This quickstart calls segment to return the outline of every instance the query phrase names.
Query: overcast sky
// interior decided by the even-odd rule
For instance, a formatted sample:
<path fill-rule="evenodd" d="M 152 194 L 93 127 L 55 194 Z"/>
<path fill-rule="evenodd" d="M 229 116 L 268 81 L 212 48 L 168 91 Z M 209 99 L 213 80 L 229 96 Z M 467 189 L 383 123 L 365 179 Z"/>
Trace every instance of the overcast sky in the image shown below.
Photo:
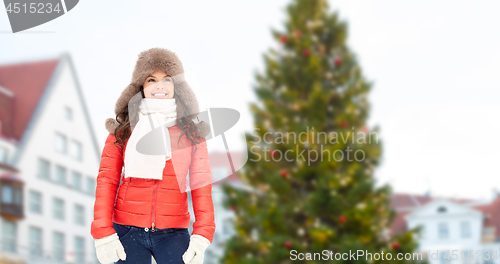
<path fill-rule="evenodd" d="M 371 110 L 370 126 L 379 125 L 384 146 L 384 161 L 377 171 L 378 184 L 391 183 L 397 192 L 423 193 L 429 189 L 436 195 L 478 198 L 489 198 L 494 187 L 500 188 L 499 174 L 500 146 L 498 139 L 500 106 L 498 102 L 500 95 L 500 37 L 498 33 L 500 2 L 494 0 L 464 1 L 449 1 L 344 0 L 329 1 L 331 10 L 338 11 L 342 19 L 349 23 L 349 46 L 358 57 L 365 76 L 375 83 L 370 96 Z M 201 107 L 227 107 L 237 109 L 242 115 L 240 130 L 251 131 L 253 123 L 247 103 L 256 100 L 251 88 L 254 83 L 253 72 L 263 68 L 262 54 L 275 44 L 271 37 L 270 27 L 280 28 L 285 17 L 284 8 L 289 1 L 125 1 L 82 1 L 66 15 L 27 31 L 12 34 L 6 13 L 0 11 L 0 64 L 57 57 L 64 51 L 69 52 L 73 59 L 100 146 L 104 145 L 107 132 L 104 128 L 104 119 L 114 116 L 114 103 L 129 82 L 138 52 L 158 46 L 170 49 L 178 54 L 200 102 Z"/>

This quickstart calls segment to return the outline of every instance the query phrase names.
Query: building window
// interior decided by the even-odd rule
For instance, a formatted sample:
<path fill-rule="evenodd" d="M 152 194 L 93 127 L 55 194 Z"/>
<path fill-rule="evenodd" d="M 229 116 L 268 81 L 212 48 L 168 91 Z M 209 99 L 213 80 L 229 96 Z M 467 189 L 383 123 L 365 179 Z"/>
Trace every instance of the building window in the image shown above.
<path fill-rule="evenodd" d="M 484 227 L 483 230 L 483 234 L 485 235 L 489 235 L 494 233 L 493 231 L 495 230 L 491 227 Z"/>
<path fill-rule="evenodd" d="M 64 234 L 56 231 L 54 231 L 53 236 L 53 251 L 54 259 L 61 262 L 65 261 L 65 249 Z"/>
<path fill-rule="evenodd" d="M 482 252 L 484 253 L 482 254 L 484 259 L 484 263 L 482 264 L 495 264 L 498 254 L 496 253 L 499 251 L 491 249 L 488 249 Z"/>
<path fill-rule="evenodd" d="M 447 264 L 451 263 L 452 257 L 450 254 L 446 255 L 445 256 L 446 252 L 444 251 L 440 251 L 439 254 L 439 263 L 442 264 Z"/>
<path fill-rule="evenodd" d="M 2 203 L 7 204 L 12 204 L 13 202 L 13 190 L 12 186 L 6 185 L 2 185 Z"/>
<path fill-rule="evenodd" d="M 70 151 L 71 157 L 79 161 L 83 160 L 82 159 L 82 144 L 75 140 L 72 140 L 71 143 Z"/>
<path fill-rule="evenodd" d="M 470 222 L 466 221 L 467 222 L 462 222 L 460 223 L 461 235 L 462 238 L 467 238 L 471 237 L 471 231 Z"/>
<path fill-rule="evenodd" d="M 53 217 L 57 219 L 64 220 L 64 202 L 63 200 L 58 198 L 54 198 L 53 201 L 54 208 L 53 213 Z"/>
<path fill-rule="evenodd" d="M 474 250 L 463 250 L 463 263 L 466 264 L 475 264 L 474 259 L 476 258 Z"/>
<path fill-rule="evenodd" d="M 14 204 L 20 206 L 22 206 L 23 202 L 22 201 L 22 189 L 18 187 L 13 187 L 14 193 Z"/>
<path fill-rule="evenodd" d="M 85 239 L 82 237 L 80 237 L 76 236 L 75 239 L 75 263 L 84 263 L 85 261 Z"/>
<path fill-rule="evenodd" d="M 438 226 L 438 230 L 439 238 L 442 239 L 447 239 L 448 237 L 448 225 L 445 223 L 439 223 Z"/>
<path fill-rule="evenodd" d="M 15 222 L 7 220 L 8 219 L 2 219 L 2 244 L 1 242 L 2 250 L 5 251 L 15 253 L 17 253 L 17 225 Z"/>
<path fill-rule="evenodd" d="M 29 207 L 31 212 L 34 213 L 42 214 L 42 194 L 38 192 L 34 191 L 30 191 L 29 194 Z"/>
<path fill-rule="evenodd" d="M 9 183 L 3 183 L 1 189 L 1 202 L 4 204 L 9 204 L 21 206 L 22 204 L 22 191 L 20 188 L 9 185 L 7 184 Z"/>
<path fill-rule="evenodd" d="M 72 187 L 78 190 L 81 190 L 82 175 L 80 173 L 76 172 L 72 172 Z"/>
<path fill-rule="evenodd" d="M 62 185 L 66 185 L 67 179 L 66 181 L 67 175 L 67 171 L 65 167 L 58 165 L 56 167 L 56 182 Z"/>
<path fill-rule="evenodd" d="M 39 257 L 42 256 L 43 249 L 42 246 L 42 228 L 32 227 L 32 225 L 29 229 L 29 247 L 30 255 Z"/>
<path fill-rule="evenodd" d="M 75 205 L 75 223 L 80 225 L 84 225 L 84 217 L 85 219 L 84 212 L 84 206 L 76 204 Z"/>
<path fill-rule="evenodd" d="M 38 177 L 41 177 L 39 178 L 50 180 L 50 165 L 49 161 L 45 160 L 46 159 L 39 158 L 38 165 Z"/>
<path fill-rule="evenodd" d="M 8 152 L 7 148 L 1 147 L 0 148 L 0 163 L 7 163 L 8 159 Z"/>
<path fill-rule="evenodd" d="M 96 185 L 96 181 L 95 179 L 91 177 L 87 177 L 86 179 L 87 183 L 87 193 L 91 195 L 95 195 Z"/>
<path fill-rule="evenodd" d="M 56 149 L 59 153 L 66 154 L 67 152 L 67 140 L 66 136 L 63 135 L 59 133 L 56 133 L 55 136 L 55 145 Z"/>
<path fill-rule="evenodd" d="M 73 113 L 71 108 L 69 107 L 65 107 L 64 110 L 64 118 L 65 116 L 66 120 L 71 121 L 73 118 Z"/>

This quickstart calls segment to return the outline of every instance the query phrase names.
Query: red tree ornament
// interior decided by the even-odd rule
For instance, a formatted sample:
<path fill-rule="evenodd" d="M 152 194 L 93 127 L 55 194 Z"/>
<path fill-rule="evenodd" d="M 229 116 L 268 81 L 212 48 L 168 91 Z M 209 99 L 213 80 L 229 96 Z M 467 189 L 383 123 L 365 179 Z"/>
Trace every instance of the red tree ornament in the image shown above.
<path fill-rule="evenodd" d="M 303 55 L 307 57 L 310 55 L 310 50 L 309 49 L 305 49 L 304 51 L 303 49 Z"/>
<path fill-rule="evenodd" d="M 295 34 L 296 37 L 300 37 L 302 34 L 303 33 L 299 30 L 295 30 L 294 34 Z"/>
<path fill-rule="evenodd" d="M 339 216 L 339 220 L 341 223 L 345 223 L 347 219 L 346 218 L 344 215 L 340 215 L 342 216 Z"/>
<path fill-rule="evenodd" d="M 398 242 L 394 242 L 392 243 L 392 247 L 394 250 L 398 250 L 399 248 L 399 243 Z"/>
<path fill-rule="evenodd" d="M 282 35 L 280 36 L 280 40 L 282 43 L 286 43 L 288 39 L 286 35 Z"/>
<path fill-rule="evenodd" d="M 291 243 L 290 241 L 286 241 L 284 244 L 287 249 L 290 249 L 292 244 Z"/>
<path fill-rule="evenodd" d="M 288 176 L 288 171 L 286 169 L 282 169 L 280 172 L 280 173 L 283 178 L 287 178 Z"/>
<path fill-rule="evenodd" d="M 342 59 L 340 57 L 336 57 L 334 60 L 335 65 L 338 66 L 342 63 Z"/>
<path fill-rule="evenodd" d="M 277 156 L 277 151 L 276 150 L 272 150 L 271 153 L 271 157 L 274 158 Z"/>
<path fill-rule="evenodd" d="M 362 129 L 362 132 L 367 133 L 368 131 L 367 125 L 366 127 L 365 125 Z"/>
<path fill-rule="evenodd" d="M 231 210 L 234 211 L 236 211 L 236 207 L 235 206 L 231 206 Z"/>
<path fill-rule="evenodd" d="M 348 122 L 344 121 L 342 121 L 341 124 L 342 128 L 343 126 L 344 128 L 349 126 Z"/>

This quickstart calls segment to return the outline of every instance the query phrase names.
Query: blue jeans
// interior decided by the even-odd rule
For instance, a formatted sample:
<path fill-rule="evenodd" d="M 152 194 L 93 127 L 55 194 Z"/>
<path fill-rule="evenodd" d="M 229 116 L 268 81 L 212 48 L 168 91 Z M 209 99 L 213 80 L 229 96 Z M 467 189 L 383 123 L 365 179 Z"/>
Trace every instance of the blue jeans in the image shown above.
<path fill-rule="evenodd" d="M 155 229 L 155 232 L 151 232 L 151 228 L 145 228 L 127 225 L 124 225 L 113 223 L 113 226 L 124 248 L 126 255 L 126 260 L 124 261 L 120 259 L 117 263 L 151 264 L 151 254 L 158 264 L 184 264 L 182 257 L 189 245 L 190 239 L 190 235 L 187 228 L 175 228 Z"/>

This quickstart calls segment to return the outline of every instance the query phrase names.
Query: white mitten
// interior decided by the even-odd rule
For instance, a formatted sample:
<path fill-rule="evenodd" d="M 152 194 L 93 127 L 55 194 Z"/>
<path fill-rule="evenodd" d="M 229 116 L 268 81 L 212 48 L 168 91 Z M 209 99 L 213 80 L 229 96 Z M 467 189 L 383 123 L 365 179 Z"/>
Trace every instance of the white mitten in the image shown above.
<path fill-rule="evenodd" d="M 190 242 L 188 248 L 182 257 L 185 264 L 202 264 L 204 259 L 204 252 L 209 245 L 210 245 L 210 241 L 206 238 L 200 235 L 193 234 L 195 235 L 191 235 Z"/>
<path fill-rule="evenodd" d="M 125 260 L 126 258 L 126 254 L 123 246 L 116 232 L 114 234 L 104 237 L 100 239 L 94 239 L 95 244 L 97 257 L 100 263 L 105 264 L 112 264 L 120 259 Z"/>

